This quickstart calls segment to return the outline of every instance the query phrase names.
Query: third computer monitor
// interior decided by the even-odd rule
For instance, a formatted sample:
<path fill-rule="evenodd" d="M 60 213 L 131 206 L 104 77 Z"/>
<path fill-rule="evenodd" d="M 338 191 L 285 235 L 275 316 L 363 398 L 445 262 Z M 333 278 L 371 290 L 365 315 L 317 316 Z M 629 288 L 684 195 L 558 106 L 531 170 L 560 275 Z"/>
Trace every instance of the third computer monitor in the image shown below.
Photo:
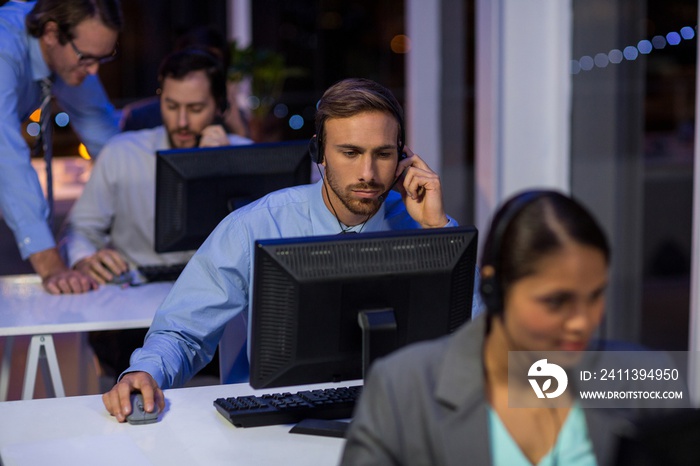
<path fill-rule="evenodd" d="M 308 141 L 288 141 L 286 142 L 206 148 L 176 149 L 160 151 L 156 153 L 156 198 L 155 249 L 158 253 L 197 249 L 223 218 L 231 212 L 273 191 L 290 186 L 309 183 L 312 165 L 308 152 Z"/>

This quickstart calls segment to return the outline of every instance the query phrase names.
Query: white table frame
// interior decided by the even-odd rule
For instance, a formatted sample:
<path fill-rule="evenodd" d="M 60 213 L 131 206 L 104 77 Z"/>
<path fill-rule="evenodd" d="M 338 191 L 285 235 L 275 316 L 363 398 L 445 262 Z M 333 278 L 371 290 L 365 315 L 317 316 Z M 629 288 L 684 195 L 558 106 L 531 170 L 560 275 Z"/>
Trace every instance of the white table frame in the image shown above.
<path fill-rule="evenodd" d="M 39 277 L 35 275 L 0 276 L 0 336 L 6 337 L 0 372 L 0 401 L 5 401 L 7 397 L 14 340 L 14 336 L 27 335 L 32 336 L 28 352 L 21 399 L 29 399 L 33 397 L 37 371 L 40 366 L 49 396 L 64 397 L 65 393 L 53 338 L 53 334 L 141 328 L 149 327 L 156 310 L 172 286 L 171 282 L 149 284 L 136 287 L 125 287 L 114 285 L 101 286 L 98 290 L 78 295 L 51 295 L 44 291 Z"/>

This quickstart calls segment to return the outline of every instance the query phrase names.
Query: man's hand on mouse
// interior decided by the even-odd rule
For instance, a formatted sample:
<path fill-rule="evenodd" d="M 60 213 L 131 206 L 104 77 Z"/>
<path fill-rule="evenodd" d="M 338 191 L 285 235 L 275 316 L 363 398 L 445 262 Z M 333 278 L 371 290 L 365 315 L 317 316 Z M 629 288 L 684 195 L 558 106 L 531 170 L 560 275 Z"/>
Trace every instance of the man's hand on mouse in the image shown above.
<path fill-rule="evenodd" d="M 165 407 L 165 400 L 163 392 L 151 375 L 145 372 L 130 372 L 123 376 L 119 382 L 108 392 L 102 395 L 103 402 L 108 412 L 116 418 L 118 422 L 126 422 L 126 417 L 132 412 L 131 399 L 131 393 L 135 391 L 140 391 L 143 397 L 144 407 L 147 412 L 152 412 L 157 406 L 158 410 L 162 412 Z"/>
<path fill-rule="evenodd" d="M 112 249 L 105 248 L 98 251 L 93 255 L 83 258 L 72 267 L 95 280 L 98 284 L 103 285 L 113 279 L 114 277 L 126 272 L 129 270 L 129 266 L 120 253 Z"/>

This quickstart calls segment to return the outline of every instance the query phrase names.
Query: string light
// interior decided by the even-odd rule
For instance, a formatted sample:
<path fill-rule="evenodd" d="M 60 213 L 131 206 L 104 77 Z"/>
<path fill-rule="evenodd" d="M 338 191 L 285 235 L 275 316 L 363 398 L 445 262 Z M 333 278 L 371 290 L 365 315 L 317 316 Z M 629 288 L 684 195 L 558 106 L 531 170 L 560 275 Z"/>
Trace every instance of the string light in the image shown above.
<path fill-rule="evenodd" d="M 695 38 L 697 27 L 684 26 L 679 32 L 673 31 L 665 35 L 656 35 L 650 40 L 645 39 L 640 41 L 635 45 L 626 46 L 623 50 L 614 49 L 607 53 L 598 53 L 593 57 L 585 55 L 576 60 L 571 61 L 570 73 L 575 75 L 585 71 L 590 71 L 596 68 L 605 68 L 610 64 L 620 64 L 623 60 L 632 61 L 636 60 L 640 54 L 645 55 L 649 54 L 656 50 L 664 49 L 667 45 L 672 46 L 678 45 L 684 40 L 691 40 Z"/>

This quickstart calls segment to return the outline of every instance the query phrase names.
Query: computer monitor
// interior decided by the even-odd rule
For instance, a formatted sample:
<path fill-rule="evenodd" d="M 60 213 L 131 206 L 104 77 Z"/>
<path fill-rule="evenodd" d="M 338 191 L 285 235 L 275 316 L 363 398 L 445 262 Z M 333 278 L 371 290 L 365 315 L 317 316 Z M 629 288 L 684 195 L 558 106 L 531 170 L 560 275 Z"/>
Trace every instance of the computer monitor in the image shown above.
<path fill-rule="evenodd" d="M 197 249 L 223 218 L 231 212 L 273 191 L 290 186 L 310 183 L 311 164 L 308 152 L 308 141 L 287 141 L 287 142 L 205 148 L 177 149 L 158 151 L 156 157 L 155 251 L 159 253 Z"/>
<path fill-rule="evenodd" d="M 359 379 L 372 360 L 406 344 L 447 335 L 470 319 L 477 248 L 477 230 L 472 227 L 456 227 L 256 241 L 251 326 L 251 353 L 250 384 L 255 388 L 274 387 Z"/>

